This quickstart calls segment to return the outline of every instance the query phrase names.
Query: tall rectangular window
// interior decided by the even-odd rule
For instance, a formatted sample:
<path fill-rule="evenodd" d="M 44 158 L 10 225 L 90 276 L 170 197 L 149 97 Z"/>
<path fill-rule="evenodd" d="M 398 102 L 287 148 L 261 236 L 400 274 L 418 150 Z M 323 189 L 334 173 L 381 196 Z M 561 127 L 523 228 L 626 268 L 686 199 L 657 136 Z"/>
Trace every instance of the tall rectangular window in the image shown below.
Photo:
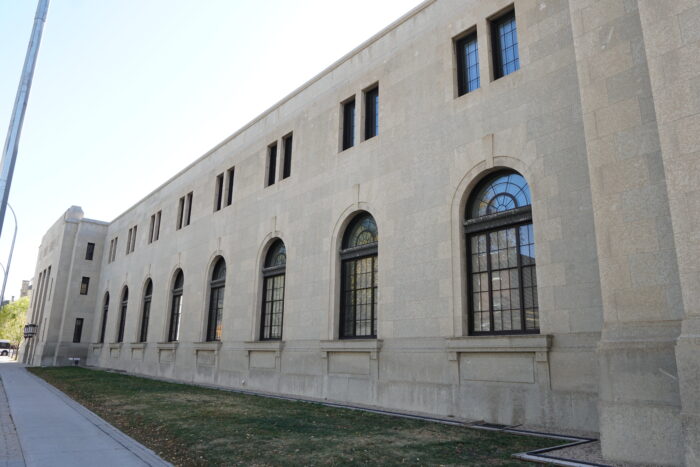
<path fill-rule="evenodd" d="M 88 294 L 89 282 L 89 277 L 82 277 L 80 289 L 80 294 L 82 295 L 86 295 Z"/>
<path fill-rule="evenodd" d="M 369 139 L 377 135 L 379 131 L 379 89 L 378 86 L 365 92 L 365 140 Z"/>
<path fill-rule="evenodd" d="M 157 241 L 159 238 L 159 232 L 161 221 L 161 212 L 163 212 L 159 210 L 156 214 L 155 224 L 154 229 L 153 241 Z"/>
<path fill-rule="evenodd" d="M 355 97 L 343 103 L 342 108 L 342 151 L 354 146 L 355 145 Z"/>
<path fill-rule="evenodd" d="M 95 243 L 87 243 L 87 247 L 85 259 L 88 260 L 93 260 L 94 253 L 95 247 Z"/>
<path fill-rule="evenodd" d="M 191 192 L 187 194 L 186 199 L 186 209 L 184 223 L 185 226 L 190 225 L 192 208 L 193 198 L 193 192 Z"/>
<path fill-rule="evenodd" d="M 507 75 L 519 69 L 519 57 L 517 32 L 515 15 L 514 11 L 511 11 L 491 21 L 492 46 L 493 56 L 494 78 L 497 79 Z"/>
<path fill-rule="evenodd" d="M 224 174 L 222 173 L 217 175 L 216 179 L 215 190 L 215 196 L 214 211 L 218 211 L 222 208 L 224 183 Z"/>
<path fill-rule="evenodd" d="M 474 32 L 456 41 L 457 68 L 458 78 L 458 93 L 460 96 L 480 88 L 480 81 L 477 34 Z"/>
<path fill-rule="evenodd" d="M 132 239 L 133 232 L 132 234 L 132 230 L 131 227 L 128 231 L 128 236 L 126 246 L 126 254 L 128 255 L 130 251 Z"/>
<path fill-rule="evenodd" d="M 234 182 L 235 168 L 233 167 L 227 170 L 227 182 L 226 197 L 226 201 L 225 205 L 228 206 L 232 204 L 233 196 Z"/>
<path fill-rule="evenodd" d="M 284 179 L 288 178 L 291 174 L 292 156 L 293 136 L 291 133 L 283 138 L 284 155 L 283 162 L 283 171 L 282 178 Z"/>
<path fill-rule="evenodd" d="M 108 258 L 108 262 L 112 262 L 115 260 L 116 256 L 117 247 L 118 241 L 118 237 L 114 237 L 111 241 L 110 246 L 110 252 Z"/>
<path fill-rule="evenodd" d="M 110 263 L 112 262 L 112 254 L 114 247 L 114 240 L 113 238 L 110 242 L 110 247 L 108 256 L 107 260 L 109 264 Z"/>
<path fill-rule="evenodd" d="M 176 230 L 182 229 L 183 225 L 183 221 L 185 202 L 185 198 L 184 196 L 179 199 L 178 208 L 178 210 L 176 226 Z"/>
<path fill-rule="evenodd" d="M 76 318 L 74 329 L 73 339 L 72 342 L 75 343 L 80 343 L 82 335 L 83 322 L 83 318 Z"/>
<path fill-rule="evenodd" d="M 135 246 L 137 235 L 137 226 L 134 226 L 132 229 L 132 235 L 130 248 L 130 252 L 132 252 L 132 254 L 135 250 Z"/>
<path fill-rule="evenodd" d="M 272 186 L 275 182 L 276 172 L 277 150 L 277 144 L 275 143 L 268 147 L 267 182 L 267 186 Z"/>
<path fill-rule="evenodd" d="M 155 214 L 150 217 L 149 231 L 148 242 L 149 244 L 153 242 L 155 223 Z"/>

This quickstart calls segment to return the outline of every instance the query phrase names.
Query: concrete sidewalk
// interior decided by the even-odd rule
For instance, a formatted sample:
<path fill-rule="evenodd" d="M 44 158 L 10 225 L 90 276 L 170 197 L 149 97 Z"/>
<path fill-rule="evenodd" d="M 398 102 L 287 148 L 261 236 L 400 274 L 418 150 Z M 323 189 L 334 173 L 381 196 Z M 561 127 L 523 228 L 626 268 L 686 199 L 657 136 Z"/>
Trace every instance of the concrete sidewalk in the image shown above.
<path fill-rule="evenodd" d="M 0 425 L 0 467 L 41 466 L 120 466 L 163 466 L 172 465 L 164 461 L 153 452 L 115 428 L 41 379 L 31 374 L 23 367 L 16 363 L 2 362 L 0 366 Z"/>

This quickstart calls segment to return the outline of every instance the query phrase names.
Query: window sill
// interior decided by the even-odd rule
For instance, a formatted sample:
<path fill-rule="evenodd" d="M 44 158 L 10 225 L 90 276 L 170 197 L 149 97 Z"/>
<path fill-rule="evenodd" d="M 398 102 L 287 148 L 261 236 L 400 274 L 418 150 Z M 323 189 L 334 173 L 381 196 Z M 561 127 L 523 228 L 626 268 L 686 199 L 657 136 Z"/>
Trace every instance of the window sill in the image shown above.
<path fill-rule="evenodd" d="M 176 350 L 178 346 L 179 342 L 160 342 L 158 343 L 157 344 L 157 349 L 160 350 Z"/>
<path fill-rule="evenodd" d="M 122 347 L 123 343 L 118 343 L 114 342 L 116 343 L 110 343 L 109 346 L 110 350 L 119 349 Z"/>
<path fill-rule="evenodd" d="M 270 340 L 268 341 L 248 341 L 244 343 L 244 349 L 249 352 L 254 351 L 269 351 L 280 352 L 284 347 L 284 340 Z"/>
<path fill-rule="evenodd" d="M 469 336 L 447 339 L 447 349 L 450 355 L 450 359 L 456 359 L 456 353 L 474 353 L 478 352 L 482 353 L 491 352 L 516 353 L 536 353 L 546 355 L 551 347 L 552 339 L 551 335 L 532 334 L 530 335 L 507 335 L 485 336 Z"/>
<path fill-rule="evenodd" d="M 102 343 L 92 343 L 90 346 L 92 351 L 94 352 L 94 351 L 102 349 L 102 348 L 104 344 Z"/>
<path fill-rule="evenodd" d="M 220 341 L 206 341 L 202 342 L 197 342 L 193 343 L 193 349 L 195 353 L 202 351 L 217 351 L 221 348 L 222 342 Z"/>
<path fill-rule="evenodd" d="M 372 360 L 377 360 L 377 355 L 382 346 L 382 340 L 378 339 L 348 339 L 344 340 L 340 339 L 338 340 L 332 340 L 320 341 L 320 346 L 322 358 L 328 358 L 328 353 L 339 352 L 345 353 L 349 352 L 356 353 L 369 353 Z"/>
<path fill-rule="evenodd" d="M 130 348 L 133 350 L 136 349 L 141 349 L 141 350 L 145 349 L 145 348 L 147 344 L 146 342 L 134 342 L 130 344 Z"/>

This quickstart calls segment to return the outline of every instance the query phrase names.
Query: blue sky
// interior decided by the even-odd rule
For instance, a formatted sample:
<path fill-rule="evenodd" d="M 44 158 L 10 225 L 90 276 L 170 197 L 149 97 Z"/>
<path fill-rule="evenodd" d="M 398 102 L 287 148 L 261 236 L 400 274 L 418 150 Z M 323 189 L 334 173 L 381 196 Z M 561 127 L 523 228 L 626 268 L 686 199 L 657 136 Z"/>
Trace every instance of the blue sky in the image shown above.
<path fill-rule="evenodd" d="M 109 221 L 222 140 L 349 51 L 418 4 L 420 0 L 355 0 L 351 2 L 322 0 L 78 0 L 51 0 L 23 129 L 10 197 L 19 219 L 19 231 L 5 297 L 18 296 L 21 280 L 32 278 L 42 234 L 72 205 L 82 206 L 86 217 Z M 4 0 L 0 2 L 0 133 L 4 142 L 32 26 L 36 0 Z M 0 242 L 0 263 L 6 264 L 14 223 L 8 216 Z"/>

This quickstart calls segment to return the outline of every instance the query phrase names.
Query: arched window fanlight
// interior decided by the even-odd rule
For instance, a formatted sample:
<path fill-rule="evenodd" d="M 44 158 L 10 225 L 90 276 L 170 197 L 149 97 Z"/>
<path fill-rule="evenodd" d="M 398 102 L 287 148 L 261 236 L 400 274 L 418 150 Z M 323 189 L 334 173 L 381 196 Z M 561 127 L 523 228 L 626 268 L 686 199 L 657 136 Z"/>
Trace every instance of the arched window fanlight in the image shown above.
<path fill-rule="evenodd" d="M 263 277 L 263 289 L 260 340 L 281 340 L 282 336 L 283 313 L 284 309 L 284 297 L 286 270 L 286 248 L 283 242 L 277 238 L 269 248 L 265 258 L 264 266 L 262 271 Z"/>
<path fill-rule="evenodd" d="M 478 185 L 470 198 L 466 208 L 464 228 L 467 242 L 468 285 L 469 293 L 469 330 L 471 334 L 507 334 L 539 332 L 539 321 L 535 261 L 535 250 L 529 185 L 521 175 L 513 171 L 502 171 L 489 176 Z"/>
<path fill-rule="evenodd" d="M 377 336 L 378 247 L 379 238 L 377 226 L 373 217 L 368 212 L 361 212 L 351 221 L 344 234 L 340 253 L 341 263 L 341 305 L 339 334 L 341 338 L 373 338 Z"/>

